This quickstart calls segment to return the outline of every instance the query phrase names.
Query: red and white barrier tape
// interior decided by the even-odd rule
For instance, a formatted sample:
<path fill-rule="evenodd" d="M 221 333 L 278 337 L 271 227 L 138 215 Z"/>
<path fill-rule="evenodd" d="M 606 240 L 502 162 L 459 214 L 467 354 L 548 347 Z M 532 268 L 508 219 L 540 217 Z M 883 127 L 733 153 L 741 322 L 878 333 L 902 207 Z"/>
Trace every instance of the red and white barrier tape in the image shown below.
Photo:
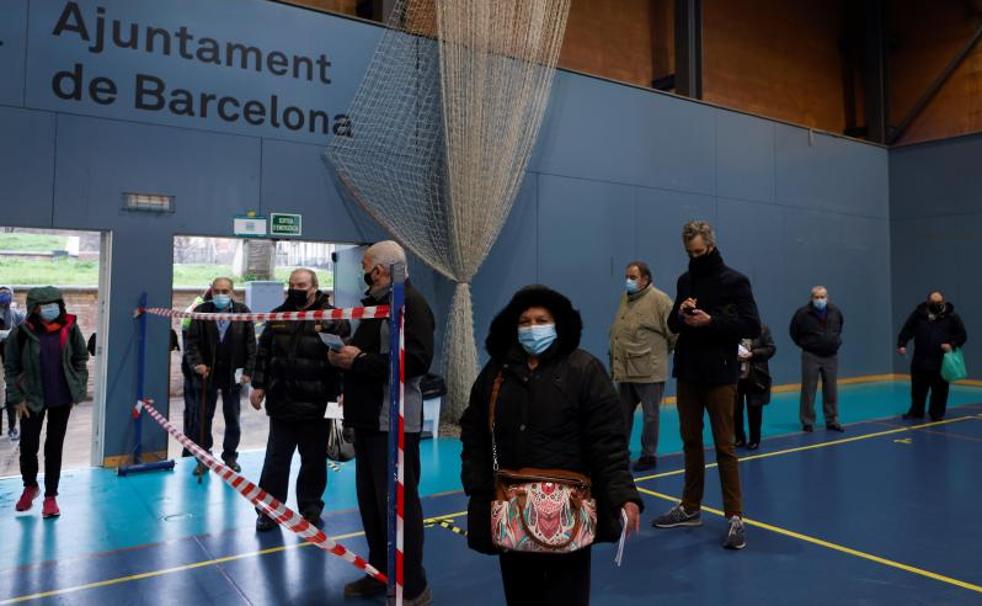
<path fill-rule="evenodd" d="M 387 318 L 389 314 L 389 306 L 374 306 L 337 309 L 323 309 L 307 311 L 249 313 L 216 313 L 190 312 L 167 308 L 150 307 L 137 309 L 137 313 L 142 312 L 154 315 L 173 318 L 186 318 L 210 321 L 246 321 L 250 322 L 281 321 L 345 320 L 378 319 Z"/>
<path fill-rule="evenodd" d="M 151 417 L 186 448 L 193 453 L 196 459 L 214 471 L 221 479 L 277 523 L 309 542 L 326 551 L 343 559 L 370 576 L 383 583 L 387 583 L 387 577 L 369 564 L 363 559 L 329 537 L 322 531 L 247 479 L 221 463 L 179 431 L 153 407 L 151 400 L 138 401 L 134 409 L 134 415 L 138 416 L 141 410 L 145 410 Z"/>

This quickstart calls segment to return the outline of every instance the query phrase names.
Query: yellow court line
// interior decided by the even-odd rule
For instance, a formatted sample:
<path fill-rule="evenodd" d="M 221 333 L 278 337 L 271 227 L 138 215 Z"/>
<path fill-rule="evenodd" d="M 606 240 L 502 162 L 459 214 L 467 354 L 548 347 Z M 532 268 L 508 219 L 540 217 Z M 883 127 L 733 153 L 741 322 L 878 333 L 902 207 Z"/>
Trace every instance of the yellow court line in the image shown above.
<path fill-rule="evenodd" d="M 840 545 L 821 539 L 782 528 L 762 522 L 744 518 L 744 523 L 749 526 L 756 527 L 842 553 L 917 575 L 979 593 L 982 593 L 982 586 L 977 585 L 964 581 L 898 562 Z M 639 487 L 639 491 L 664 500 L 676 503 L 680 502 L 678 498 Z M 701 511 L 706 511 L 721 517 L 725 517 L 724 511 L 704 506 Z"/>
<path fill-rule="evenodd" d="M 965 416 L 956 418 L 887 430 L 846 438 L 786 449 L 738 458 L 740 463 L 756 460 L 844 444 L 873 438 L 959 422 L 978 418 L 974 416 Z M 635 482 L 639 482 L 668 477 L 684 474 L 684 468 L 671 471 L 635 478 Z M 717 467 L 717 463 L 710 463 L 705 466 L 706 469 Z"/>
<path fill-rule="evenodd" d="M 161 576 L 174 573 L 197 569 L 252 557 L 255 557 L 313 545 L 305 541 L 295 544 L 278 546 L 261 550 L 196 562 L 188 564 L 131 575 L 60 589 L 21 596 L 0 601 L 0 605 L 14 604 L 73 593 Z M 466 515 L 466 511 L 425 519 L 423 524 L 432 524 L 442 520 Z M 332 537 L 335 541 L 339 541 L 364 535 L 364 531 L 360 531 Z"/>

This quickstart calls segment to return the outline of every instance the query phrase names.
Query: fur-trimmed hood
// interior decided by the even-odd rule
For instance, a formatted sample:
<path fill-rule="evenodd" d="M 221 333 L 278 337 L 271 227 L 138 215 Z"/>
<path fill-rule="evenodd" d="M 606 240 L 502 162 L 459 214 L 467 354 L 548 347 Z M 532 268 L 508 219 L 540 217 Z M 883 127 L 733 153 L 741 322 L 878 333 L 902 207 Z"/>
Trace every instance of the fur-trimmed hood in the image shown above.
<path fill-rule="evenodd" d="M 531 307 L 542 307 L 549 310 L 556 322 L 557 340 L 549 350 L 560 356 L 568 355 L 579 347 L 582 333 L 582 318 L 569 299 L 560 293 L 545 286 L 536 284 L 524 287 L 515 293 L 508 305 L 498 313 L 492 322 L 485 344 L 487 351 L 492 358 L 500 361 L 506 359 L 510 353 L 521 347 L 518 341 L 518 320 L 522 313 Z"/>

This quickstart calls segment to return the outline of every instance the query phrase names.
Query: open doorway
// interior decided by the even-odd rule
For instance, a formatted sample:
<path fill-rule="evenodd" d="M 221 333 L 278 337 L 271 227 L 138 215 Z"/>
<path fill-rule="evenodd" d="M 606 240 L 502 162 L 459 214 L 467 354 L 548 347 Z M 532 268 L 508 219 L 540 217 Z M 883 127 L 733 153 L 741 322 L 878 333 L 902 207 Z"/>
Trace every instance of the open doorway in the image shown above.
<path fill-rule="evenodd" d="M 0 227 L 0 284 L 12 290 L 11 310 L 16 313 L 6 315 L 8 319 L 30 313 L 26 301 L 29 289 L 41 286 L 55 286 L 62 292 L 67 312 L 74 315 L 84 338 L 91 344 L 90 351 L 95 351 L 92 336 L 98 332 L 103 332 L 108 319 L 108 268 L 111 233 L 83 231 Z M 89 355 L 87 398 L 72 409 L 68 425 L 61 469 L 68 470 L 101 464 L 103 454 L 101 441 L 105 386 L 105 373 L 100 356 Z M 4 412 L 0 437 L 0 476 L 19 475 L 20 434 L 20 423 L 13 423 L 16 430 L 12 436 L 10 418 Z M 43 448 L 38 459 L 43 470 Z M 10 330 L 10 326 L 3 325 L 0 330 Z"/>
<path fill-rule="evenodd" d="M 190 309 L 201 299 L 215 278 L 226 277 L 234 281 L 233 300 L 247 304 L 254 312 L 267 312 L 282 303 L 290 273 L 301 266 L 317 272 L 320 290 L 329 295 L 335 305 L 337 294 L 347 300 L 360 293 L 361 268 L 358 257 L 357 284 L 351 278 L 355 270 L 346 266 L 339 272 L 346 286 L 337 291 L 336 284 L 340 267 L 335 254 L 357 248 L 351 244 L 294 240 L 280 241 L 239 238 L 223 238 L 183 235 L 174 237 L 172 308 L 183 310 Z M 170 361 L 170 419 L 180 427 L 183 423 L 185 407 L 201 400 L 193 394 L 186 398 L 186 389 L 200 389 L 202 382 L 185 380 L 192 371 L 182 360 L 186 350 L 186 330 L 190 323 L 175 319 L 171 325 L 180 340 L 180 350 L 172 351 Z M 239 451 L 265 448 L 269 422 L 264 412 L 256 412 L 248 404 L 249 388 L 243 388 L 241 394 L 241 439 L 238 447 Z M 225 433 L 225 424 L 219 399 L 212 430 L 217 450 L 221 450 L 221 440 Z M 181 454 L 181 446 L 171 438 L 169 445 L 170 456 Z M 342 264 L 348 261 L 348 256 L 342 256 Z M 262 329 L 261 324 L 257 329 L 257 336 Z"/>

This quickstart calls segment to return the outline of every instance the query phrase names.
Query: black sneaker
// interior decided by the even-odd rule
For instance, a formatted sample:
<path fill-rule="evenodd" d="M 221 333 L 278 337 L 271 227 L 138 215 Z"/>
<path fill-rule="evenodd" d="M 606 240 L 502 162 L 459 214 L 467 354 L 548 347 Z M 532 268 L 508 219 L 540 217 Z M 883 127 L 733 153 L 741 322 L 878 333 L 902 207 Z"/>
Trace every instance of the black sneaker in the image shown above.
<path fill-rule="evenodd" d="M 910 410 L 903 414 L 901 418 L 904 420 L 920 420 L 924 419 L 925 414 L 915 414 Z"/>
<path fill-rule="evenodd" d="M 208 474 L 208 467 L 199 461 L 193 471 L 193 476 L 200 477 Z"/>
<path fill-rule="evenodd" d="M 347 584 L 344 586 L 344 597 L 351 597 L 366 598 L 379 596 L 385 594 L 387 590 L 387 585 L 367 575 L 358 580 Z"/>
<path fill-rule="evenodd" d="M 734 443 L 735 447 L 739 448 L 747 446 L 746 445 L 746 440 L 742 438 L 737 438 Z"/>
<path fill-rule="evenodd" d="M 222 459 L 225 464 L 231 469 L 237 473 L 241 472 L 241 466 L 237 462 L 237 456 L 233 455 L 227 457 L 223 456 Z"/>
<path fill-rule="evenodd" d="M 693 513 L 687 513 L 680 503 L 665 513 L 655 518 L 651 525 L 658 528 L 669 528 L 689 526 L 692 527 L 702 525 L 701 516 L 701 512 L 697 511 Z"/>
<path fill-rule="evenodd" d="M 760 446 L 759 442 L 752 442 L 747 445 L 747 449 L 750 450 L 758 450 Z"/>
<path fill-rule="evenodd" d="M 8 431 L 8 437 L 11 442 L 15 442 L 20 439 L 20 435 L 19 430 L 15 427 L 11 427 Z"/>
<path fill-rule="evenodd" d="M 633 465 L 633 471 L 640 472 L 647 471 L 655 468 L 657 464 L 657 458 L 654 456 L 640 456 Z"/>
<path fill-rule="evenodd" d="M 803 425 L 802 429 L 805 433 L 809 433 L 813 432 L 813 426 L 811 425 Z"/>
<path fill-rule="evenodd" d="M 429 606 L 432 602 L 432 594 L 428 584 L 421 593 L 414 598 L 403 598 L 403 606 Z M 393 606 L 395 605 L 395 599 L 389 596 L 387 603 Z"/>
<path fill-rule="evenodd" d="M 844 428 L 840 423 L 836 422 L 836 423 L 827 424 L 826 427 L 827 430 L 835 431 L 840 432 L 844 432 Z"/>
<path fill-rule="evenodd" d="M 734 516 L 729 519 L 729 526 L 728 531 L 721 545 L 727 549 L 740 550 L 746 547 L 744 524 L 741 518 L 737 516 Z"/>
<path fill-rule="evenodd" d="M 272 530 L 276 527 L 276 523 L 270 518 L 264 514 L 260 514 L 257 518 L 255 526 L 257 532 L 267 532 Z"/>

